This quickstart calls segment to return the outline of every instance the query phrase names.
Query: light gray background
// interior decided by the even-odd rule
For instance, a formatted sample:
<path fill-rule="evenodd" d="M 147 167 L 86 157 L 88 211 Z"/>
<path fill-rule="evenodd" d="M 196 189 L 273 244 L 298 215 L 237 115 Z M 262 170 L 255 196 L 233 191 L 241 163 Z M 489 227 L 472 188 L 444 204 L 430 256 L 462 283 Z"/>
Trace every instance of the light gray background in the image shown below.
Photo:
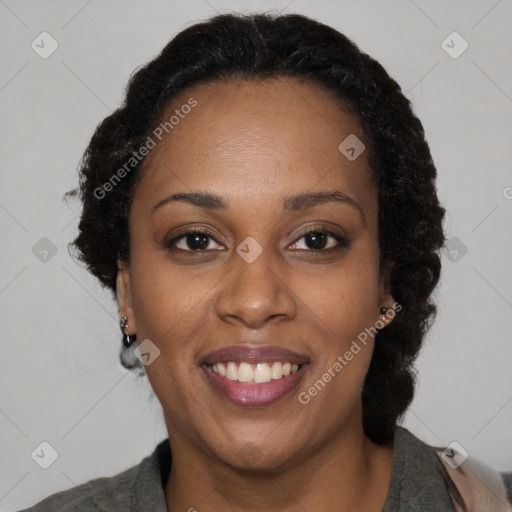
<path fill-rule="evenodd" d="M 200 1 L 28 1 L 0 0 L 0 34 L 3 61 L 0 73 L 1 159 L 0 218 L 1 241 L 0 286 L 1 341 L 0 376 L 0 509 L 12 510 L 30 505 L 48 495 L 99 476 L 110 476 L 141 461 L 166 434 L 160 407 L 147 382 L 127 372 L 117 363 L 120 340 L 116 308 L 110 294 L 69 258 L 66 245 L 76 235 L 78 204 L 64 205 L 61 195 L 76 185 L 75 168 L 97 124 L 120 104 L 127 79 L 135 68 L 155 56 L 176 32 L 217 12 L 276 9 L 307 14 L 344 32 L 373 57 L 377 58 L 406 91 L 424 125 L 439 173 L 439 196 L 448 210 L 446 226 L 448 237 L 457 237 L 469 250 L 455 263 L 444 254 L 442 284 L 438 289 L 439 313 L 417 364 L 420 384 L 404 424 L 425 442 L 440 445 L 456 440 L 473 456 L 502 470 L 512 470 L 512 277 L 511 264 L 512 234 L 511 111 L 512 104 L 511 35 L 512 4 L 511 0 L 451 1 L 402 0 L 390 1 Z M 50 468 L 43 471 L 29 455 L 44 440 L 57 450 L 60 456 Z M 42 31 L 48 31 L 59 44 L 57 51 L 44 61 L 30 46 Z M 470 44 L 468 50 L 455 60 L 444 51 L 440 43 L 455 30 Z M 43 237 L 48 237 L 59 251 L 45 263 L 36 258 L 31 249 Z"/>

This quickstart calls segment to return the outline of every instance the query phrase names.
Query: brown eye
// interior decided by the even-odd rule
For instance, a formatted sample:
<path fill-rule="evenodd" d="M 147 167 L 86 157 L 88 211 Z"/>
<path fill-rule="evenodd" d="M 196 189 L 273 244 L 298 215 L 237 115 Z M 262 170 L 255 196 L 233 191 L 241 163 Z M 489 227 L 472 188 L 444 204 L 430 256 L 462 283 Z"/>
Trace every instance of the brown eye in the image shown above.
<path fill-rule="evenodd" d="M 219 250 L 219 248 L 211 247 L 211 242 L 217 243 L 210 234 L 202 231 L 197 231 L 191 230 L 181 234 L 171 240 L 166 244 L 167 248 L 180 250 L 190 252 L 200 252 L 210 250 Z M 224 248 L 221 245 L 220 248 Z"/>
<path fill-rule="evenodd" d="M 332 251 L 350 247 L 350 241 L 346 238 L 329 231 L 312 230 L 303 234 L 291 247 L 292 249 L 299 250 L 308 250 L 324 252 L 330 252 Z M 304 239 L 303 247 L 300 247 L 300 240 Z"/>
<path fill-rule="evenodd" d="M 305 242 L 308 248 L 317 250 L 318 249 L 325 249 L 328 244 L 329 235 L 319 232 L 311 232 L 304 236 Z"/>

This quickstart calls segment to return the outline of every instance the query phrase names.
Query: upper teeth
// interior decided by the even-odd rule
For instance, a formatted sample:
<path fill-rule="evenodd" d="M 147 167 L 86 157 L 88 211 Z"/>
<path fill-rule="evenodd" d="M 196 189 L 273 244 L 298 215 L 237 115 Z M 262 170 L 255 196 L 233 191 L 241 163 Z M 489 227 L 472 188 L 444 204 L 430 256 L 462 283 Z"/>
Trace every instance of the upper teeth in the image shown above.
<path fill-rule="evenodd" d="M 300 365 L 296 364 L 277 362 L 269 363 L 265 362 L 261 363 L 251 364 L 244 362 L 239 363 L 231 361 L 229 362 L 219 362 L 212 365 L 211 367 L 214 372 L 230 380 L 248 383 L 264 383 L 284 377 L 294 373 L 298 370 Z"/>

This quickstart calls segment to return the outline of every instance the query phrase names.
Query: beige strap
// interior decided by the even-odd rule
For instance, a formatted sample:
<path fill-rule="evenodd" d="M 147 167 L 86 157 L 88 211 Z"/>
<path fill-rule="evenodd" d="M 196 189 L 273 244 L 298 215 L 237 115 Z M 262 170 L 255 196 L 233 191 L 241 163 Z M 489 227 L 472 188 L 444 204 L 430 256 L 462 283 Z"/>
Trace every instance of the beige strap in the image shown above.
<path fill-rule="evenodd" d="M 453 502 L 456 512 L 512 512 L 512 505 L 507 497 L 507 492 L 501 476 L 497 471 L 477 460 L 468 457 L 459 465 L 457 461 L 457 452 L 453 448 L 442 450 L 437 448 L 436 452 L 458 492 L 451 493 Z"/>

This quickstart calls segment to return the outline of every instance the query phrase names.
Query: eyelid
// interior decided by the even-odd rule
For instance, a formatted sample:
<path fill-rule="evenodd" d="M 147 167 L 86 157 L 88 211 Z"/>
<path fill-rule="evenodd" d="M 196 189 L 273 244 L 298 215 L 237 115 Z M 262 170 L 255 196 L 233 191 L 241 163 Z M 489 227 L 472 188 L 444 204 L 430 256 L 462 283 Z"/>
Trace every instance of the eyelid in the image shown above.
<path fill-rule="evenodd" d="M 307 249 L 306 252 L 319 253 L 327 253 L 338 250 L 344 248 L 350 248 L 352 242 L 346 235 L 338 233 L 329 228 L 316 225 L 310 226 L 304 231 L 297 235 L 291 245 L 295 244 L 305 236 L 312 233 L 320 233 L 325 234 L 335 239 L 337 243 L 336 246 L 328 249 Z"/>
<path fill-rule="evenodd" d="M 174 235 L 165 244 L 165 248 L 170 250 L 172 249 L 186 253 L 197 254 L 211 253 L 216 250 L 221 250 L 226 247 L 217 240 L 216 236 L 212 234 L 208 228 L 195 226 L 186 227 Z M 336 245 L 327 249 L 293 249 L 293 251 L 303 251 L 314 254 L 327 254 L 344 249 L 349 249 L 352 243 L 350 239 L 343 234 L 337 233 L 325 226 L 313 225 L 305 229 L 295 236 L 294 240 L 288 246 L 297 244 L 303 238 L 309 234 L 314 233 L 322 233 L 332 238 L 336 241 Z M 177 248 L 176 244 L 185 238 L 188 234 L 198 234 L 205 235 L 211 240 L 221 247 L 217 249 L 208 249 L 198 250 Z"/>
<path fill-rule="evenodd" d="M 164 245 L 168 249 L 174 248 L 176 244 L 190 234 L 201 234 L 206 235 L 217 244 L 223 247 L 223 244 L 217 240 L 217 239 L 207 228 L 199 227 L 187 227 L 172 236 L 172 238 L 166 241 Z M 183 252 L 197 253 L 206 252 L 208 251 L 177 249 Z"/>

